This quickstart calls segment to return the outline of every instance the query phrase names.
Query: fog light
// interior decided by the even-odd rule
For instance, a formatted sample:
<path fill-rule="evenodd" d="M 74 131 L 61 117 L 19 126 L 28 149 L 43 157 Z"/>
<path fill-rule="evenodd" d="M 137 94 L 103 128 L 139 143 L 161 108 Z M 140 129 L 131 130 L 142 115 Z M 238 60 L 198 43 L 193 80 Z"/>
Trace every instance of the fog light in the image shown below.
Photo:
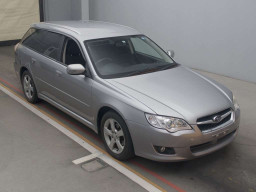
<path fill-rule="evenodd" d="M 160 147 L 160 151 L 162 154 L 165 150 L 165 147 Z"/>
<path fill-rule="evenodd" d="M 171 155 L 175 154 L 175 152 L 174 148 L 170 147 L 158 146 L 154 146 L 154 148 L 158 153 L 162 154 Z"/>

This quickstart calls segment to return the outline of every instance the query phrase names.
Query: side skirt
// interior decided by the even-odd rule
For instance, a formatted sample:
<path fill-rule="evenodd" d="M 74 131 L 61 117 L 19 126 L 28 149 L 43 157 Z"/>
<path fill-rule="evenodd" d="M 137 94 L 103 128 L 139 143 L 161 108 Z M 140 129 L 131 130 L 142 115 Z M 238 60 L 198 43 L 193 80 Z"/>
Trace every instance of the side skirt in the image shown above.
<path fill-rule="evenodd" d="M 43 100 L 44 100 L 49 103 L 51 104 L 62 111 L 74 118 L 83 124 L 87 126 L 97 133 L 98 133 L 97 128 L 89 121 L 82 117 L 70 110 L 63 106 L 46 96 L 40 93 L 39 92 L 38 97 Z"/>

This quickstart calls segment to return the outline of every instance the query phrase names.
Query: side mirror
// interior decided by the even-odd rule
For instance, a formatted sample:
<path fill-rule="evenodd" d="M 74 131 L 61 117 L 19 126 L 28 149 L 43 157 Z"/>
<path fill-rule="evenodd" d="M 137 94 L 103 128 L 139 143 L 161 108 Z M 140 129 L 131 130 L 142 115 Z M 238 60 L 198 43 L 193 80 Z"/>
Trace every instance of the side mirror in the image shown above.
<path fill-rule="evenodd" d="M 171 58 L 174 58 L 175 54 L 176 53 L 172 50 L 168 50 L 167 53 Z"/>
<path fill-rule="evenodd" d="M 85 71 L 85 69 L 83 65 L 79 64 L 71 64 L 69 65 L 68 65 L 67 69 L 67 73 L 71 75 L 80 75 L 84 73 Z"/>

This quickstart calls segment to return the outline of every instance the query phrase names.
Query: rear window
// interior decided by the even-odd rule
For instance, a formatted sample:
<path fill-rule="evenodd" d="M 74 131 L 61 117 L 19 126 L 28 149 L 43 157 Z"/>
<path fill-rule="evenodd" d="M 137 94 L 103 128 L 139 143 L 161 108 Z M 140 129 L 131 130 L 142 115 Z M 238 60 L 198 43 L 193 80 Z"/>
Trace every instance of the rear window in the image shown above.
<path fill-rule="evenodd" d="M 37 52 L 42 54 L 55 60 L 60 61 L 61 55 L 61 51 L 64 38 L 64 36 L 63 35 L 52 32 L 51 32 L 44 30 L 35 29 L 31 29 L 31 31 L 29 31 L 25 34 L 24 39 L 22 42 L 23 45 L 32 49 Z M 27 34 L 28 32 L 28 36 Z"/>

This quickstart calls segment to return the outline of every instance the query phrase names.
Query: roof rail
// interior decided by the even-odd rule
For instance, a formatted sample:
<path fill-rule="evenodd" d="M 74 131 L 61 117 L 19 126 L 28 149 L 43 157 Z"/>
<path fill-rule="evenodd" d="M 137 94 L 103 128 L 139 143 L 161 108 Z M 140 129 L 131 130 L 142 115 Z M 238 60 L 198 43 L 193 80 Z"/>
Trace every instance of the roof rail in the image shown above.
<path fill-rule="evenodd" d="M 110 24 L 123 27 L 128 28 L 133 30 L 137 30 L 133 28 L 125 25 L 114 23 L 106 21 L 102 21 L 92 20 L 82 20 L 80 21 L 86 22 L 90 22 L 91 21 L 95 22 L 102 23 Z"/>
<path fill-rule="evenodd" d="M 58 27 L 60 28 L 67 29 L 74 32 L 78 34 L 82 34 L 81 33 L 77 31 L 72 28 L 69 27 L 56 24 L 50 23 L 45 22 L 45 24 Z"/>

